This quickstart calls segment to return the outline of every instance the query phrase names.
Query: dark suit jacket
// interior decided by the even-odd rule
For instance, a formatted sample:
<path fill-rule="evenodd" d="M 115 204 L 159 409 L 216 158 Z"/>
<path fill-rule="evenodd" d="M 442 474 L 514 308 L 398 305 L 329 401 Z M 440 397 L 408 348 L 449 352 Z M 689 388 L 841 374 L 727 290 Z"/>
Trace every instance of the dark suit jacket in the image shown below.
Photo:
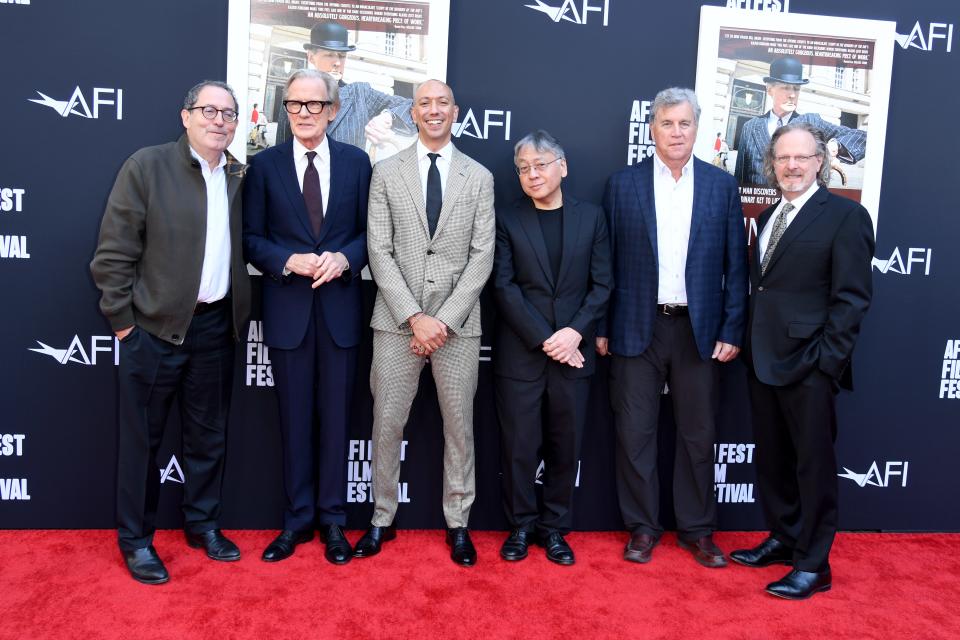
<path fill-rule="evenodd" d="M 291 349 L 299 345 L 305 333 L 315 295 L 320 297 L 325 320 L 333 340 L 342 348 L 359 345 L 362 333 L 362 297 L 360 273 L 367 262 L 366 218 L 371 170 L 368 156 L 356 147 L 338 142 L 328 137 L 330 156 L 330 191 L 326 213 L 319 237 L 315 237 L 297 177 L 294 161 L 292 140 L 252 156 L 244 185 L 244 212 L 243 241 L 246 259 L 264 274 L 262 296 L 264 341 L 270 348 Z M 351 268 L 339 280 L 327 283 L 315 290 L 311 288 L 312 279 L 294 274 L 282 275 L 287 260 L 294 253 L 321 253 L 325 251 L 343 252 Z"/>
<path fill-rule="evenodd" d="M 737 346 L 742 345 L 746 320 L 747 290 L 747 248 L 743 214 L 736 180 L 724 171 L 694 157 L 694 197 L 685 276 L 690 317 L 698 350 L 703 359 L 710 359 L 717 340 Z M 654 188 L 654 160 L 650 159 L 614 173 L 607 183 L 604 203 L 611 240 L 614 286 L 605 325 L 599 335 L 609 337 L 609 351 L 622 356 L 638 356 L 651 342 L 656 312 L 658 288 L 658 248 Z"/>
<path fill-rule="evenodd" d="M 852 375 L 842 376 L 847 370 L 861 322 L 870 304 L 872 289 L 871 261 L 874 254 L 874 234 L 870 216 L 859 203 L 833 194 L 821 187 L 798 212 L 778 243 L 765 274 L 761 278 L 759 251 L 754 252 L 750 270 L 752 289 L 746 360 L 762 383 L 783 387 L 801 380 L 818 368 L 832 378 L 852 387 Z M 758 229 L 763 230 L 775 209 L 775 204 L 759 217 Z"/>
<path fill-rule="evenodd" d="M 560 328 L 570 327 L 582 334 L 580 349 L 585 359 L 581 369 L 563 365 L 564 375 L 572 378 L 590 376 L 595 370 L 595 325 L 605 312 L 612 285 L 608 236 L 603 210 L 595 205 L 563 196 L 563 215 L 562 255 L 558 278 L 553 276 L 536 209 L 527 197 L 508 208 L 496 213 L 497 232 L 494 265 L 494 293 L 499 316 L 495 357 L 495 374 L 522 380 L 537 380 L 551 360 L 542 350 L 542 343 Z"/>

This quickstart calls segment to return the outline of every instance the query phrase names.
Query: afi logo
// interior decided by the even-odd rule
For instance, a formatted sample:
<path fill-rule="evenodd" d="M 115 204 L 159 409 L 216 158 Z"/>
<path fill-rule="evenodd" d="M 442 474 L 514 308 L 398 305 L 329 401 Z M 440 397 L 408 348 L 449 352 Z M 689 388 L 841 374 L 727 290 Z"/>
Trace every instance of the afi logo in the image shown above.
<path fill-rule="evenodd" d="M 545 471 L 545 461 L 541 460 L 535 474 L 535 484 L 543 485 L 543 478 Z M 575 482 L 575 487 L 580 487 L 580 477 L 581 461 L 578 460 L 577 471 Z"/>
<path fill-rule="evenodd" d="M 185 478 L 182 470 L 174 454 L 172 455 L 170 460 L 164 469 L 160 469 L 161 478 L 160 483 L 162 484 L 168 481 L 181 484 L 184 484 Z"/>
<path fill-rule="evenodd" d="M 591 4 L 590 0 L 582 0 L 578 3 L 574 0 L 563 0 L 558 8 L 539 0 L 535 0 L 536 4 L 528 4 L 523 6 L 543 13 L 556 23 L 563 20 L 582 25 L 587 24 L 590 13 L 600 13 L 603 21 L 603 26 L 608 26 L 609 0 L 603 0 L 602 4 Z"/>
<path fill-rule="evenodd" d="M 480 139 L 489 139 L 491 132 L 491 128 L 503 127 L 504 140 L 510 140 L 511 114 L 510 110 L 483 110 L 482 124 L 477 118 L 472 109 L 468 109 L 462 122 L 455 122 L 452 128 L 452 134 L 458 138 L 463 135 Z"/>
<path fill-rule="evenodd" d="M 933 22 L 929 24 L 925 33 L 918 20 L 908 35 L 896 34 L 897 43 L 904 49 L 915 48 L 925 51 L 932 51 L 937 45 L 937 40 L 943 40 L 942 45 L 947 53 L 951 53 L 954 28 L 954 24 Z"/>
<path fill-rule="evenodd" d="M 908 467 L 909 461 L 887 461 L 882 472 L 875 460 L 866 472 L 861 474 L 844 467 L 844 473 L 838 474 L 839 477 L 854 481 L 860 488 L 869 485 L 885 488 L 891 486 L 891 480 L 896 485 L 903 487 L 907 486 Z"/>
<path fill-rule="evenodd" d="M 931 266 L 932 248 L 907 248 L 905 261 L 898 246 L 893 251 L 889 258 L 885 260 L 874 257 L 872 261 L 872 267 L 878 269 L 882 274 L 893 273 L 903 275 L 911 275 L 915 269 L 917 274 L 922 270 L 924 276 L 929 275 Z"/>
<path fill-rule="evenodd" d="M 88 102 L 78 85 L 69 99 L 62 101 L 54 99 L 39 91 L 35 91 L 42 99 L 29 99 L 29 101 L 51 108 L 64 118 L 74 115 L 90 119 L 99 119 L 101 107 L 108 106 L 113 107 L 117 120 L 122 120 L 123 90 L 110 88 L 92 88 L 92 100 Z M 93 110 L 90 109 L 89 104 L 93 104 Z"/>
<path fill-rule="evenodd" d="M 66 349 L 56 349 L 36 339 L 39 348 L 29 348 L 30 351 L 50 356 L 60 364 L 65 365 L 70 362 L 76 363 L 86 366 L 93 366 L 97 364 L 97 354 L 101 352 L 109 353 L 114 352 L 113 363 L 118 366 L 119 350 L 119 340 L 114 336 L 91 336 L 89 351 L 85 350 L 77 334 L 75 335 Z M 105 346 L 99 343 L 113 343 Z"/>

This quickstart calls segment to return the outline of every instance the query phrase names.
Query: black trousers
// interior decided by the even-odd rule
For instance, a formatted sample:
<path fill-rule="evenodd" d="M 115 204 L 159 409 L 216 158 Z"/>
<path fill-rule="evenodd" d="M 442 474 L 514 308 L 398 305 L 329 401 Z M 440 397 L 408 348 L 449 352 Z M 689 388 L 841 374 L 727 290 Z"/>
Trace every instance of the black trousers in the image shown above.
<path fill-rule="evenodd" d="M 572 527 L 572 506 L 591 378 L 570 379 L 563 376 L 563 364 L 549 362 L 541 378 L 534 381 L 522 381 L 499 376 L 495 378 L 496 405 L 501 428 L 502 486 L 503 508 L 512 529 L 534 530 L 543 536 L 556 531 L 566 535 Z M 538 508 L 535 489 L 536 474 L 542 456 L 544 464 L 542 479 L 542 511 Z"/>
<path fill-rule="evenodd" d="M 718 370 L 716 361 L 700 359 L 689 318 L 657 314 L 651 344 L 637 357 L 612 356 L 609 384 L 618 443 L 616 451 L 616 477 L 619 503 L 625 526 L 629 530 L 659 537 L 664 530 L 659 520 L 660 491 L 657 464 L 657 440 L 659 411 L 664 381 L 668 382 L 673 403 L 677 430 L 677 438 L 673 482 L 674 503 L 678 532 L 684 539 L 693 540 L 711 533 L 716 527 L 713 451 L 715 436 L 715 417 L 718 405 Z"/>
<path fill-rule="evenodd" d="M 288 350 L 270 349 L 279 407 L 283 458 L 283 470 L 287 507 L 284 514 L 284 529 L 296 531 L 312 530 L 316 525 L 345 524 L 347 433 L 356 377 L 358 351 L 357 347 L 341 348 L 334 342 L 327 327 L 318 297 L 314 296 L 313 308 L 304 338 L 296 348 Z"/>
<path fill-rule="evenodd" d="M 118 386 L 119 421 L 118 430 L 117 509 L 118 542 L 122 550 L 133 550 L 152 544 L 159 495 L 160 475 L 156 458 L 173 401 L 178 398 L 182 432 L 183 509 L 185 530 L 199 533 L 219 527 L 227 424 L 232 388 L 235 350 L 232 335 L 231 306 L 227 304 L 206 314 L 194 316 L 181 346 L 168 343 L 137 327 L 122 341 L 119 357 Z"/>
<path fill-rule="evenodd" d="M 828 565 L 828 556 L 836 533 L 838 520 L 838 480 L 834 447 L 837 431 L 834 381 L 819 370 L 815 370 L 804 379 L 792 385 L 777 387 L 764 384 L 751 373 L 748 378 L 756 446 L 757 476 L 760 499 L 773 537 L 794 549 L 794 567 L 804 571 L 823 571 Z"/>

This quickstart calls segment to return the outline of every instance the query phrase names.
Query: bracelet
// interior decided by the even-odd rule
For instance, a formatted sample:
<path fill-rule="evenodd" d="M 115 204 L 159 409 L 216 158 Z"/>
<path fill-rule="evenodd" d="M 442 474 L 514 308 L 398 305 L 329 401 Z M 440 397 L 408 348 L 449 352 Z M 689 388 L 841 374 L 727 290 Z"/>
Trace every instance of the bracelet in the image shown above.
<path fill-rule="evenodd" d="M 423 317 L 424 313 L 422 312 L 417 312 L 408 322 L 409 325 L 412 329 L 418 320 Z"/>

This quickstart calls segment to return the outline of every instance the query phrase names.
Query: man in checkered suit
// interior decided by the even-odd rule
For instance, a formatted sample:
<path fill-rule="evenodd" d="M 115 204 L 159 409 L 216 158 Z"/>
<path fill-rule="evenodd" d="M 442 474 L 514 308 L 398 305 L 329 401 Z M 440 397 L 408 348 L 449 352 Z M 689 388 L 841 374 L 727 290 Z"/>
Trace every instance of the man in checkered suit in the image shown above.
<path fill-rule="evenodd" d="M 355 557 L 369 557 L 379 552 L 383 542 L 394 538 L 402 437 L 425 360 L 429 356 L 443 419 L 444 455 L 443 508 L 452 560 L 467 567 L 476 563 L 476 553 L 466 528 L 474 497 L 473 402 L 476 389 L 481 330 L 479 295 L 492 270 L 495 230 L 493 179 L 489 171 L 456 149 L 451 142 L 451 130 L 458 114 L 451 89 L 441 81 L 429 80 L 418 88 L 411 113 L 419 129 L 418 143 L 374 166 L 368 211 L 368 262 L 379 289 L 371 323 L 374 330 L 371 381 L 374 403 L 372 479 L 375 508 L 370 527 L 355 547 Z"/>

